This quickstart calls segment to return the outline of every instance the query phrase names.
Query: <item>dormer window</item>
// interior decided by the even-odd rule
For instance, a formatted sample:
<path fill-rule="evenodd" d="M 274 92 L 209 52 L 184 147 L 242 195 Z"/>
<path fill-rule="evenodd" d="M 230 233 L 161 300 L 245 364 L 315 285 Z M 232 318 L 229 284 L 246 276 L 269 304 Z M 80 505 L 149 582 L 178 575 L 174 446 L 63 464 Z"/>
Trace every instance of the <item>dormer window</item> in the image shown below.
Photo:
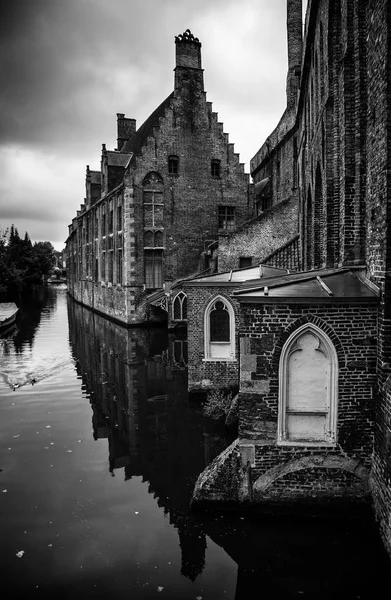
<path fill-rule="evenodd" d="M 220 161 L 216 159 L 213 159 L 211 162 L 211 173 L 212 177 L 220 177 Z"/>
<path fill-rule="evenodd" d="M 168 159 L 168 173 L 171 175 L 177 175 L 179 171 L 179 158 L 176 156 L 170 156 Z"/>

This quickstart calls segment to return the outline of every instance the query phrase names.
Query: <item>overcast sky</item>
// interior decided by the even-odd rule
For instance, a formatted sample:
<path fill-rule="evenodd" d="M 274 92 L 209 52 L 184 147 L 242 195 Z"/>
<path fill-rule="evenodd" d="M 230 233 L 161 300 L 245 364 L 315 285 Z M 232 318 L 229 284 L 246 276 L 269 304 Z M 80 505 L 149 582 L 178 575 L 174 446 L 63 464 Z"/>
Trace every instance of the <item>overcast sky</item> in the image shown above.
<path fill-rule="evenodd" d="M 0 27 L 0 226 L 2 230 L 14 223 L 22 236 L 27 231 L 33 241 L 50 240 L 57 249 L 62 249 L 68 233 L 68 226 L 85 197 L 85 167 L 100 169 L 101 144 L 106 143 L 108 149 L 116 148 L 116 112 L 137 119 L 137 128 L 173 89 L 175 58 L 174 37 L 189 28 L 202 44 L 202 63 L 207 96 L 246 167 L 249 172 L 249 161 L 277 123 L 284 109 L 287 62 L 286 39 L 286 0 L 136 0 L 13 0 L 2 5 Z"/>

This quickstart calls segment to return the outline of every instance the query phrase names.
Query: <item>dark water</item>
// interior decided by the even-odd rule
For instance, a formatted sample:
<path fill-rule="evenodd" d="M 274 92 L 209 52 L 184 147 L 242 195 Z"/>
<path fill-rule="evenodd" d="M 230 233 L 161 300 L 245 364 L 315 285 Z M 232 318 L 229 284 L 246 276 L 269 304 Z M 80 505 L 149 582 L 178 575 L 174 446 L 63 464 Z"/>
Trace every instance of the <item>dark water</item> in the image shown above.
<path fill-rule="evenodd" d="M 328 598 L 374 598 L 387 596 L 390 578 L 390 563 L 384 552 L 371 517 L 331 520 L 237 515 L 192 513 L 188 507 L 196 475 L 231 441 L 202 415 L 200 404 L 189 402 L 186 391 L 186 342 L 159 330 L 126 330 L 67 300 L 66 289 L 59 287 L 40 289 L 21 308 L 17 327 L 0 339 L 0 488 L 1 598 L 73 598 L 160 599 Z"/>

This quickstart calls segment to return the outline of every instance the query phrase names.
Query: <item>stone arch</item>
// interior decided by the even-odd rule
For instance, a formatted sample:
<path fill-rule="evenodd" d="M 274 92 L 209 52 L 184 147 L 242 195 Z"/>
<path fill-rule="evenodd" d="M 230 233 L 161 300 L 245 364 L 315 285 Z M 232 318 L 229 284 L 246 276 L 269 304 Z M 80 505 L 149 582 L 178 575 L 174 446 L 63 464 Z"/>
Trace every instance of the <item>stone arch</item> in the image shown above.
<path fill-rule="evenodd" d="M 335 444 L 337 435 L 338 373 L 338 357 L 334 346 L 328 335 L 313 323 L 305 323 L 292 332 L 284 344 L 280 355 L 279 366 L 278 434 L 278 442 L 282 444 L 316 445 Z"/>
<path fill-rule="evenodd" d="M 269 469 L 258 478 L 253 485 L 253 491 L 260 493 L 266 492 L 279 479 L 291 473 L 308 469 L 321 468 L 326 469 L 341 470 L 352 474 L 366 486 L 368 485 L 368 479 L 369 475 L 368 471 L 358 460 L 339 455 L 332 456 L 320 454 L 316 455 L 305 456 L 297 459 L 292 459 Z"/>
<path fill-rule="evenodd" d="M 282 348 L 291 335 L 302 326 L 306 324 L 313 324 L 327 335 L 331 341 L 335 349 L 337 356 L 340 368 L 346 365 L 346 357 L 343 345 L 338 336 L 330 325 L 322 319 L 312 314 L 308 314 L 302 316 L 289 325 L 284 331 L 276 342 L 275 345 L 273 359 L 273 367 L 277 370 L 279 365 Z"/>
<path fill-rule="evenodd" d="M 210 299 L 204 311 L 204 336 L 205 360 L 234 360 L 236 352 L 235 344 L 236 336 L 235 311 L 231 302 L 224 296 L 219 294 Z"/>

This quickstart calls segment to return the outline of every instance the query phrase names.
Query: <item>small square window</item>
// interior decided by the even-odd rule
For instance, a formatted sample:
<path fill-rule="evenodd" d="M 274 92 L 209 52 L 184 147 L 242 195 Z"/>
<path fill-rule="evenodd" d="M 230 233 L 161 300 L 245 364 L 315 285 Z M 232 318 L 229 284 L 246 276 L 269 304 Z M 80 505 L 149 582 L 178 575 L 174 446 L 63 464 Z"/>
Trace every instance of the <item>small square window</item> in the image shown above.
<path fill-rule="evenodd" d="M 239 257 L 239 268 L 243 268 L 250 267 L 252 264 L 252 257 Z"/>
<path fill-rule="evenodd" d="M 220 177 L 220 161 L 215 159 L 214 158 L 211 162 L 211 175 L 214 177 Z"/>

